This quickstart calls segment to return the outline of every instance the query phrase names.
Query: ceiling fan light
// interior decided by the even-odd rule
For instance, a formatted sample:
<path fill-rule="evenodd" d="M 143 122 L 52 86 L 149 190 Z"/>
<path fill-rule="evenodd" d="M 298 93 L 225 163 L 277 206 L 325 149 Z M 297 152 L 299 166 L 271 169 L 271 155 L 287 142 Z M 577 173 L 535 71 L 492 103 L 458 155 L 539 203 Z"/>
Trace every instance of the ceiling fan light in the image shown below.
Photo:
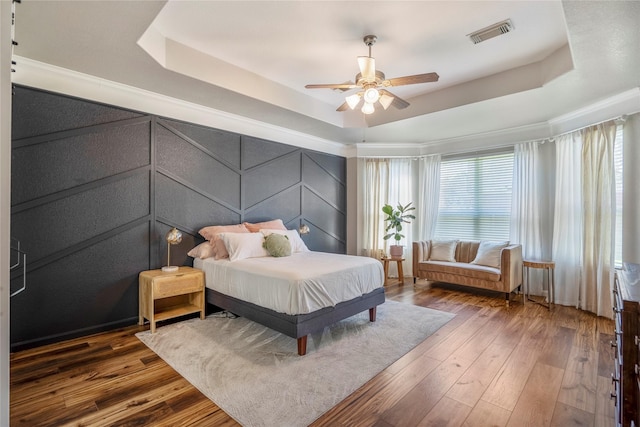
<path fill-rule="evenodd" d="M 375 88 L 368 88 L 364 93 L 364 98 L 365 102 L 373 104 L 380 98 L 380 94 L 378 90 Z"/>
<path fill-rule="evenodd" d="M 379 101 L 385 110 L 391 105 L 394 99 L 394 97 L 386 94 L 382 94 L 380 97 Z"/>
<path fill-rule="evenodd" d="M 365 102 L 361 110 L 363 114 L 372 114 L 375 110 L 375 108 L 373 104 L 366 102 Z"/>
<path fill-rule="evenodd" d="M 374 82 L 376 77 L 375 74 L 375 59 L 371 57 L 365 57 L 361 56 L 357 58 L 361 74 L 364 79 L 369 82 Z"/>
<path fill-rule="evenodd" d="M 354 95 L 347 96 L 345 99 L 347 103 L 352 110 L 356 108 L 360 101 L 360 95 L 358 94 L 352 94 Z"/>

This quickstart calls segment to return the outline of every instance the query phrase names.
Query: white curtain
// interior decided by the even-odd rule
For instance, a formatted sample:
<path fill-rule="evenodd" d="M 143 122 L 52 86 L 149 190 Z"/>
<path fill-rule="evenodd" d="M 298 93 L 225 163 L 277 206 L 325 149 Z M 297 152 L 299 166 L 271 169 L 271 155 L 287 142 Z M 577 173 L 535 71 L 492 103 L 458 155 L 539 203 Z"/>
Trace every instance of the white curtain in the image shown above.
<path fill-rule="evenodd" d="M 381 209 L 388 199 L 389 177 L 389 164 L 388 159 L 365 159 L 364 167 L 363 216 L 362 256 L 380 258 L 380 253 L 385 251 L 385 242 L 383 241 L 384 231 L 384 217 Z"/>
<path fill-rule="evenodd" d="M 611 121 L 558 137 L 556 144 L 556 189 L 553 242 L 553 258 L 556 263 L 555 277 L 557 285 L 555 291 L 556 303 L 571 305 L 611 318 L 611 287 L 613 271 L 613 259 L 612 241 L 615 210 L 613 164 L 613 149 L 616 125 Z"/>
<path fill-rule="evenodd" d="M 434 155 L 421 158 L 419 161 L 419 187 L 417 213 L 418 237 L 421 240 L 428 240 L 432 239 L 435 232 L 437 222 L 439 207 L 440 185 L 440 175 L 441 155 Z"/>
<path fill-rule="evenodd" d="M 529 259 L 542 259 L 542 250 L 540 202 L 542 198 L 539 181 L 542 173 L 538 148 L 541 142 L 528 142 L 515 145 L 514 154 L 510 238 L 511 243 L 518 243 L 522 245 L 523 257 Z M 529 269 L 529 292 L 536 295 L 543 295 L 543 277 L 542 272 Z"/>
<path fill-rule="evenodd" d="M 405 205 L 412 201 L 412 161 L 408 158 L 392 159 L 365 159 L 364 170 L 364 184 L 363 199 L 364 207 L 363 224 L 362 255 L 379 258 L 381 254 L 388 254 L 389 245 L 395 244 L 393 240 L 384 240 L 385 230 L 384 215 L 381 210 L 384 204 L 391 204 L 394 208 L 399 204 Z M 411 273 L 412 240 L 412 224 L 404 224 L 402 233 L 406 236 L 400 243 L 404 248 L 404 258 L 403 269 L 406 275 Z M 397 267 L 395 263 L 390 263 L 390 276 L 397 276 Z"/>
<path fill-rule="evenodd" d="M 412 180 L 412 159 L 408 158 L 394 158 L 389 160 L 389 179 L 388 194 L 386 202 L 395 208 L 398 204 L 405 205 L 413 201 Z M 414 221 L 408 224 L 403 224 L 403 228 L 402 233 L 405 237 L 398 243 L 404 247 L 404 256 L 403 269 L 406 275 L 410 275 L 412 270 L 412 245 L 413 227 Z M 397 278 L 397 267 L 396 263 L 391 263 L 390 268 L 390 275 L 395 275 Z M 388 246 L 396 244 L 392 238 L 386 241 L 385 252 L 388 253 Z M 417 209 L 411 212 L 417 217 Z M 415 202 L 411 205 L 417 208 Z M 377 208 L 381 211 L 382 205 Z"/>
<path fill-rule="evenodd" d="M 613 251 L 614 221 L 616 216 L 614 162 L 614 144 L 617 125 L 612 121 L 587 128 L 583 132 L 583 145 L 582 152 L 583 172 L 584 232 L 583 262 L 584 272 L 580 290 L 580 308 L 590 311 L 602 316 L 612 317 L 611 293 L 614 269 Z"/>

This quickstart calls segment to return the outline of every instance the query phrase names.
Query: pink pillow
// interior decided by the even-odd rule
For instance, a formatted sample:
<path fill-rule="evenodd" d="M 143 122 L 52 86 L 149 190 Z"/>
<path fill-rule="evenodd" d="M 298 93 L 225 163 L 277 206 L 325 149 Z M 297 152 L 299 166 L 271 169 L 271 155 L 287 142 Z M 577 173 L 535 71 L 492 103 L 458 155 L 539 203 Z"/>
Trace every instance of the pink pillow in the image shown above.
<path fill-rule="evenodd" d="M 274 220 L 257 223 L 252 223 L 244 222 L 243 225 L 251 232 L 258 232 L 262 229 L 288 230 L 283 223 L 282 219 L 276 219 Z"/>
<path fill-rule="evenodd" d="M 213 248 L 214 258 L 216 259 L 228 258 L 229 255 L 223 242 L 219 236 L 222 233 L 249 233 L 249 230 L 242 224 L 234 224 L 236 225 L 214 226 L 208 226 L 199 230 L 199 234 L 205 238 Z"/>
<path fill-rule="evenodd" d="M 214 257 L 215 254 L 213 246 L 208 242 L 204 242 L 193 248 L 188 252 L 188 256 L 196 258 L 204 259 Z"/>
<path fill-rule="evenodd" d="M 199 234 L 207 240 L 212 241 L 215 239 L 216 235 L 222 233 L 226 232 L 241 233 L 246 233 L 250 231 L 242 224 L 236 224 L 234 225 L 224 225 L 208 226 L 203 228 L 199 230 Z"/>

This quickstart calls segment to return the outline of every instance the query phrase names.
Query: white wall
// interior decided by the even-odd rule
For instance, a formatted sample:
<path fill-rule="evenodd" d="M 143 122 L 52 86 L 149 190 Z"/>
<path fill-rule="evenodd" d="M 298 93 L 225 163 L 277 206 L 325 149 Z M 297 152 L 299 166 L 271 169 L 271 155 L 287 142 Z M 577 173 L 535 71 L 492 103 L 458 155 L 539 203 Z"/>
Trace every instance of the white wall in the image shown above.
<path fill-rule="evenodd" d="M 9 357 L 10 347 L 9 324 L 9 292 L 10 282 L 9 278 L 10 216 L 10 194 L 11 138 L 11 8 L 11 1 L 0 1 L 0 426 L 9 426 Z"/>

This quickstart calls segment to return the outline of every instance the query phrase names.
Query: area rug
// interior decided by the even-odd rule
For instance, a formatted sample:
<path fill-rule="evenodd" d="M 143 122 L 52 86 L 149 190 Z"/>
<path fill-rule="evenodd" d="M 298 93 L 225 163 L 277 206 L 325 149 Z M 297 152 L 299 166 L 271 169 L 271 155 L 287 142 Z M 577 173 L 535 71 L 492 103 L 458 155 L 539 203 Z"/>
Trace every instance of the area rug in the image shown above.
<path fill-rule="evenodd" d="M 388 300 L 377 308 L 377 322 L 369 322 L 367 311 L 340 322 L 308 337 L 306 356 L 298 356 L 296 340 L 246 319 L 209 316 L 205 320 L 193 319 L 157 328 L 154 334 L 147 331 L 136 334 L 139 339 L 228 414 L 244 426 L 274 426 L 291 427 L 308 425 L 437 330 L 453 318 L 453 314 Z"/>

